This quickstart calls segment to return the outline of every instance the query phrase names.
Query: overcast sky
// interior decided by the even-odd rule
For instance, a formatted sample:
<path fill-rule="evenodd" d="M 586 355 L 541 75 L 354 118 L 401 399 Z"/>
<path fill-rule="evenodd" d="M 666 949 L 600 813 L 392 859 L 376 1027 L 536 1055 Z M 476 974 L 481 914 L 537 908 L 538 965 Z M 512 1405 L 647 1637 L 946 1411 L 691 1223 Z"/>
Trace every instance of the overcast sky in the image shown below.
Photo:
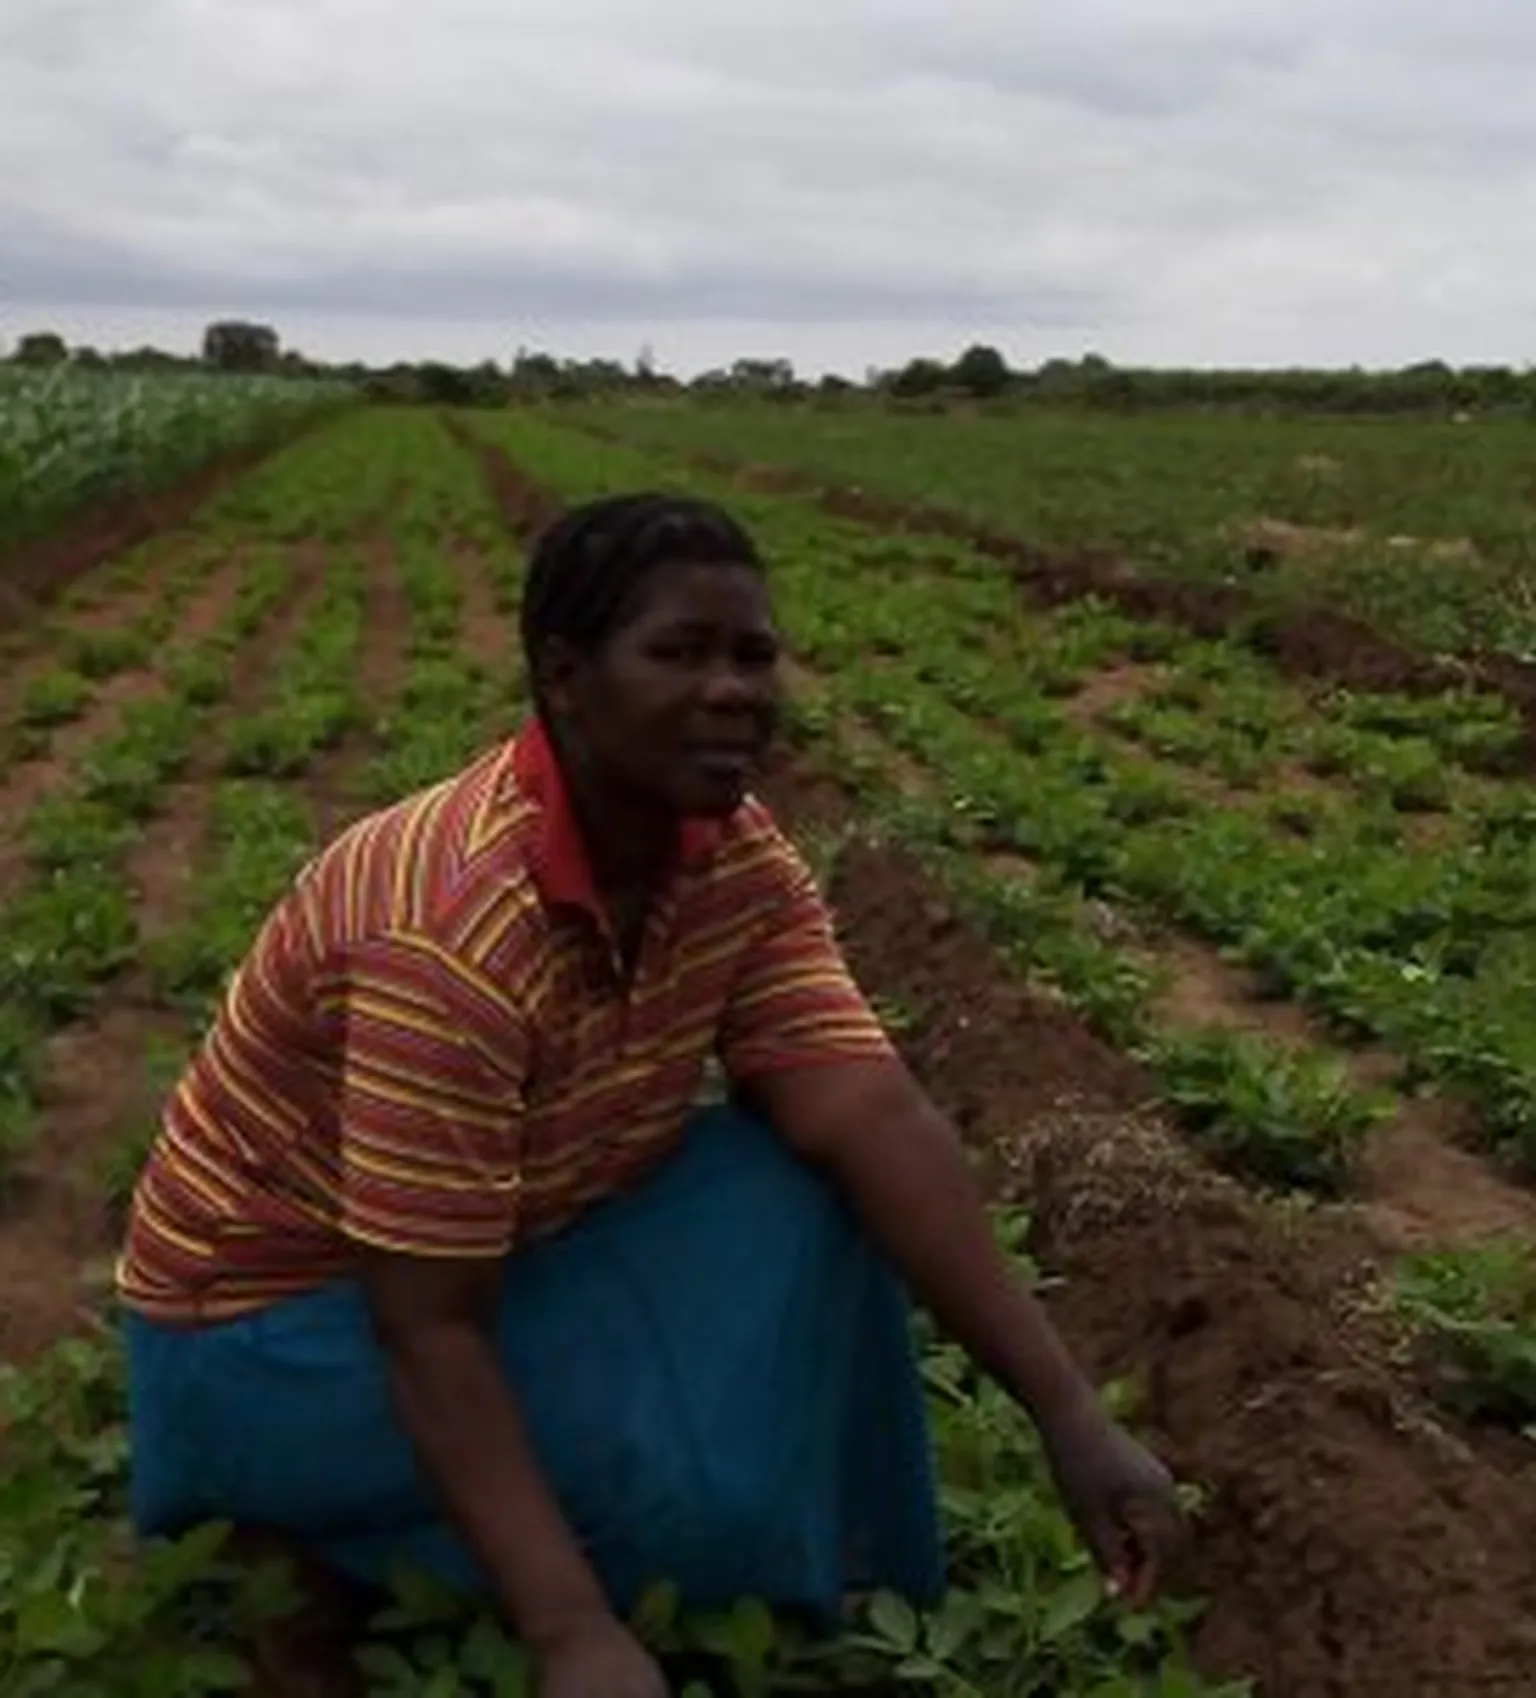
<path fill-rule="evenodd" d="M 648 344 L 665 367 L 686 372 L 743 353 L 791 356 L 803 370 L 848 370 L 993 340 L 1018 364 L 1095 349 L 1118 361 L 1394 364 L 1427 357 L 1525 364 L 1536 352 L 1536 0 L 1075 0 L 1071 8 L 1005 0 L 357 0 L 0 0 L 0 341 L 49 325 L 77 340 L 192 347 L 210 315 L 254 315 L 277 324 L 286 342 L 323 356 L 507 358 L 519 343 L 631 359 Z"/>

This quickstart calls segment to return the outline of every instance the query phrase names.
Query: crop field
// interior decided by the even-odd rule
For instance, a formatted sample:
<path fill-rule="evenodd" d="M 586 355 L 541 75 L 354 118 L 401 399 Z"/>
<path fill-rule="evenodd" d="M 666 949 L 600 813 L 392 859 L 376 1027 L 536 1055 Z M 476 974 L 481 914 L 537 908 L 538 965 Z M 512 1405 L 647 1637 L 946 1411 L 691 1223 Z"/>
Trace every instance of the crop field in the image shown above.
<path fill-rule="evenodd" d="M 316 414 L 344 396 L 341 386 L 273 377 L 232 378 L 192 373 L 150 374 L 81 372 L 67 366 L 41 371 L 0 367 L 0 561 L 0 615 L 32 581 L 55 582 L 59 576 L 59 549 L 37 549 L 23 571 L 13 555 L 85 514 L 122 540 L 131 540 L 139 526 L 125 521 L 121 505 L 176 488 L 203 466 L 273 441 L 297 419 Z"/>
<path fill-rule="evenodd" d="M 1484 651 L 1536 662 L 1536 480 L 1527 421 L 1241 419 L 1223 415 L 1119 418 L 1092 414 L 948 417 L 839 407 L 817 410 L 763 406 L 587 408 L 576 416 L 657 449 L 752 462 L 769 474 L 791 467 L 812 479 L 959 516 L 973 524 L 1062 550 L 1108 549 L 1145 563 L 1171 579 L 1207 588 L 1237 583 L 1269 609 L 1321 604 L 1368 622 L 1380 636 L 1433 652 Z"/>
<path fill-rule="evenodd" d="M 88 520 L 93 484 L 15 553 L 27 590 L 0 631 L 0 1242 L 0 1698 L 171 1698 L 255 1690 L 240 1654 L 259 1618 L 286 1607 L 284 1576 L 226 1560 L 217 1527 L 147 1553 L 126 1537 L 122 1369 L 106 1293 L 122 1209 L 160 1101 L 266 908 L 317 845 L 355 815 L 442 776 L 518 724 L 525 707 L 514 631 L 525 544 L 565 501 L 659 483 L 724 499 L 762 541 L 790 649 L 788 734 L 766 792 L 825 880 L 853 963 L 918 1073 L 975 1150 L 1005 1233 L 1100 1383 L 1190 1486 L 1198 1540 L 1163 1604 L 1140 1616 L 1106 1603 L 1055 1502 L 1027 1425 L 925 1329 L 924 1344 L 955 1583 L 943 1610 L 920 1618 L 888 1597 L 864 1601 L 839 1645 L 809 1646 L 749 1598 L 725 1618 L 679 1616 L 661 1586 L 644 1610 L 645 1635 L 714 1692 L 930 1691 L 946 1698 L 1329 1698 L 1530 1693 L 1536 1652 L 1536 687 L 1528 687 L 1531 476 L 1505 427 L 909 418 L 651 406 L 570 412 L 344 408 L 251 463 L 171 476 L 152 530 L 124 549 Z M 405 1577 L 359 1652 L 379 1697 L 524 1694 L 528 1670 L 496 1627 Z"/>

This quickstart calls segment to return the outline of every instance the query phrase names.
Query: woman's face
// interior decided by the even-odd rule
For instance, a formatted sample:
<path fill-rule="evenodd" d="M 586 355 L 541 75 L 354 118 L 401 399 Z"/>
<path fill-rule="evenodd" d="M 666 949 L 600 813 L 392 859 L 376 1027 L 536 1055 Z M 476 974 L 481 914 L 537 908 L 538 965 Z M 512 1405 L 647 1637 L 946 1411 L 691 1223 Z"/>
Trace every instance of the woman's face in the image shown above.
<path fill-rule="evenodd" d="M 637 606 L 594 656 L 570 656 L 546 685 L 546 699 L 581 751 L 593 781 L 621 793 L 626 800 L 693 817 L 723 817 L 734 811 L 762 770 L 777 724 L 780 704 L 779 643 L 762 575 L 742 565 L 661 565 L 647 579 Z"/>

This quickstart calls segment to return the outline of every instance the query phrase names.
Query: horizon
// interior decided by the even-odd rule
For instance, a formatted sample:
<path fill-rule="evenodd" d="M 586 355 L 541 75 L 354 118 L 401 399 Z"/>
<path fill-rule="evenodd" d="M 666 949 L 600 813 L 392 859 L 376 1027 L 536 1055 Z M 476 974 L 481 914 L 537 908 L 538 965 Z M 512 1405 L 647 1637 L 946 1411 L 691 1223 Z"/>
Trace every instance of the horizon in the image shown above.
<path fill-rule="evenodd" d="M 1536 229 L 1517 209 L 1536 200 L 1536 109 L 1525 86 L 1536 51 L 1536 14 L 1520 0 L 1462 0 L 1452 15 L 1424 0 L 1089 0 L 1068 15 L 1038 16 L 1000 0 L 963 0 L 940 11 L 909 4 L 786 0 L 769 15 L 719 11 L 698 0 L 532 0 L 513 17 L 490 0 L 444 0 L 431 16 L 398 0 L 255 0 L 235 10 L 179 0 L 10 0 L 0 24 L 0 155 L 23 165 L 0 179 L 0 334 L 57 327 L 71 342 L 187 347 L 207 320 L 231 316 L 274 324 L 287 344 L 328 362 L 508 359 L 518 345 L 632 361 L 643 347 L 680 376 L 753 356 L 849 375 L 983 342 L 1020 368 L 1095 351 L 1121 368 L 1394 370 L 1417 363 L 1522 365 L 1536 355 L 1528 302 Z"/>
<path fill-rule="evenodd" d="M 861 385 L 871 370 L 894 371 L 915 359 L 930 358 L 949 363 L 974 344 L 997 348 L 1014 372 L 1030 372 L 1051 361 L 1100 357 L 1116 369 L 1154 372 L 1267 373 L 1303 372 L 1386 375 L 1440 363 L 1452 370 L 1503 369 L 1518 373 L 1536 372 L 1536 360 L 1487 358 L 1456 361 L 1431 351 L 1391 363 L 1371 364 L 1355 358 L 1331 363 L 1296 361 L 1192 362 L 1120 359 L 1101 347 L 1049 350 L 1024 360 L 997 342 L 981 335 L 947 346 L 912 346 L 894 351 L 887 360 L 803 364 L 784 351 L 751 344 L 735 346 L 722 342 L 720 357 L 685 367 L 668 361 L 656 337 L 644 337 L 629 349 L 601 342 L 595 334 L 573 347 L 523 334 L 502 336 L 494 349 L 489 334 L 458 344 L 464 352 L 446 353 L 440 339 L 403 352 L 402 343 L 371 336 L 352 341 L 350 353 L 328 353 L 292 333 L 286 324 L 260 315 L 210 311 L 207 315 L 115 314 L 39 309 L 29 315 L 15 304 L 0 304 L 0 360 L 11 358 L 23 336 L 52 332 L 60 335 L 72 352 L 88 347 L 107 357 L 122 357 L 146 348 L 180 359 L 198 359 L 206 325 L 226 317 L 267 324 L 279 334 L 282 349 L 320 365 L 380 367 L 439 363 L 467 369 L 489 361 L 505 372 L 519 352 L 549 355 L 558 361 L 613 360 L 632 371 L 644 356 L 659 375 L 685 383 L 716 370 L 728 369 L 738 359 L 788 359 L 798 380 L 808 382 L 835 375 Z M 103 326 L 119 325 L 117 337 L 100 334 Z"/>

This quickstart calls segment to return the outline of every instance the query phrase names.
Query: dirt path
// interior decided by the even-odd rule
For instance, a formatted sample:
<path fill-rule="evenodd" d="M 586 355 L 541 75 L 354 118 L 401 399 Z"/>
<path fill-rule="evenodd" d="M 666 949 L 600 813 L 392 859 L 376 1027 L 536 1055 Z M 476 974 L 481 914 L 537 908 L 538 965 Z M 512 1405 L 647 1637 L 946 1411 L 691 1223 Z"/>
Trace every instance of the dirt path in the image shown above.
<path fill-rule="evenodd" d="M 509 674 L 519 662 L 515 618 L 499 608 L 490 565 L 484 554 L 473 546 L 460 544 L 452 552 L 457 576 L 464 593 L 461 641 L 463 652 L 494 678 Z"/>
<path fill-rule="evenodd" d="M 1140 1376 L 1159 1449 L 1179 1471 L 1213 1489 L 1189 1583 L 1214 1601 L 1195 1642 L 1202 1667 L 1259 1676 L 1264 1698 L 1338 1698 L 1529 1693 L 1536 1637 L 1536 1491 L 1436 1431 L 1411 1385 L 1391 1369 L 1391 1340 L 1376 1331 L 1361 1300 L 1372 1264 L 1368 1246 L 1340 1223 L 1287 1221 L 1196 1164 L 1147 1108 L 1147 1087 L 1131 1064 L 1102 1046 L 1059 1004 L 1032 996 L 949 911 L 942 895 L 900 853 L 854 846 L 840 861 L 832 890 L 854 966 L 871 992 L 896 998 L 917 1020 L 904 1041 L 916 1070 L 992 1166 L 995 1182 L 1034 1212 L 1039 1250 L 1069 1281 L 1053 1305 L 1072 1344 L 1101 1374 Z M 773 785 L 774 803 L 798 826 L 848 822 L 851 807 L 836 788 L 799 771 Z"/>

